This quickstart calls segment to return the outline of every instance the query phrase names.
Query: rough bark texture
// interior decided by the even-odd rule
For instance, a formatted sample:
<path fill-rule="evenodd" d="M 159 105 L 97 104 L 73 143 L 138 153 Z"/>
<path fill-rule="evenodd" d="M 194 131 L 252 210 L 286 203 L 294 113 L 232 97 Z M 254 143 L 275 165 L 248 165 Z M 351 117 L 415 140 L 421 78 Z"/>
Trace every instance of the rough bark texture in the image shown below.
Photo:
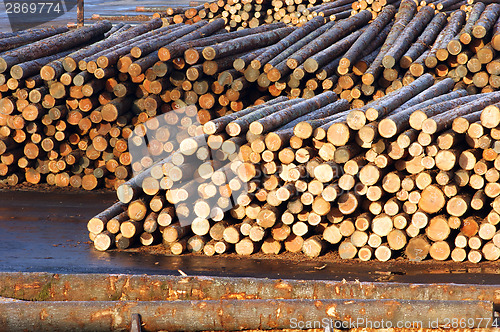
<path fill-rule="evenodd" d="M 303 64 L 304 69 L 309 73 L 313 73 L 328 63 L 342 54 L 351 47 L 362 33 L 363 31 L 359 30 L 355 32 L 350 34 L 346 37 L 323 50 L 315 54 L 307 59 Z"/>
<path fill-rule="evenodd" d="M 282 28 L 274 31 L 264 32 L 260 34 L 242 37 L 229 41 L 223 42 L 219 44 L 203 48 L 203 55 L 206 60 L 211 60 L 232 54 L 254 49 L 256 47 L 263 47 L 272 44 L 290 34 L 295 28 Z"/>
<path fill-rule="evenodd" d="M 16 64 L 32 60 L 57 53 L 71 48 L 89 41 L 98 36 L 102 35 L 111 28 L 111 24 L 108 22 L 100 22 L 93 25 L 53 36 L 20 48 L 3 53 L 0 58 L 0 72 L 3 73 L 11 67 Z"/>
<path fill-rule="evenodd" d="M 149 31 L 157 29 L 161 27 L 162 23 L 161 19 L 155 19 L 144 24 L 138 25 L 122 33 L 113 35 L 97 43 L 95 43 L 66 56 L 63 62 L 64 67 L 67 72 L 72 72 L 78 68 L 78 62 L 94 54 L 119 44 L 126 40 L 128 40 L 144 34 Z"/>
<path fill-rule="evenodd" d="M 409 68 L 412 62 L 418 59 L 433 43 L 436 39 L 438 35 L 442 30 L 446 23 L 446 14 L 442 13 L 437 13 L 413 45 L 410 48 L 402 57 L 400 62 L 401 68 Z"/>
<path fill-rule="evenodd" d="M 381 13 L 377 17 L 369 26 L 363 33 L 360 37 L 351 47 L 344 55 L 341 60 L 339 66 L 344 68 L 348 68 L 355 64 L 357 60 L 361 59 L 360 55 L 370 46 L 373 41 L 377 36 L 388 24 L 393 18 L 396 13 L 396 8 L 390 5 L 385 7 Z"/>
<path fill-rule="evenodd" d="M 365 25 L 371 17 L 371 14 L 367 11 L 363 11 L 358 14 L 348 19 L 339 22 L 327 33 L 325 33 L 320 36 L 289 57 L 287 64 L 290 69 L 293 69 L 304 62 L 308 57 L 322 50 L 336 42 L 348 34 Z M 289 63 L 293 63 L 292 67 Z"/>
<path fill-rule="evenodd" d="M 422 131 L 426 133 L 432 134 L 436 132 L 439 132 L 451 126 L 454 119 L 460 116 L 468 114 L 482 109 L 488 105 L 499 102 L 500 100 L 500 93 L 496 92 L 496 93 L 485 94 L 480 98 L 470 102 L 464 105 L 460 106 L 448 111 L 432 117 L 424 121 L 422 125 Z"/>
<path fill-rule="evenodd" d="M 430 51 L 425 60 L 425 65 L 429 68 L 435 68 L 440 57 L 439 52 L 444 50 L 446 53 L 446 57 L 442 60 L 446 60 L 447 56 L 447 46 L 449 42 L 456 36 L 462 27 L 465 22 L 465 17 L 466 15 L 464 11 L 460 10 L 459 11 L 453 12 L 448 23 L 444 29 L 440 33 L 437 37 Z"/>
<path fill-rule="evenodd" d="M 322 116 L 323 112 L 322 111 L 312 112 L 334 102 L 337 98 L 337 95 L 332 92 L 325 92 L 308 100 L 305 100 L 297 104 L 278 112 L 269 115 L 251 123 L 249 128 L 252 133 L 257 135 L 265 133 L 276 128 L 281 127 L 291 121 L 308 113 L 313 119 L 317 116 Z M 290 126 L 293 127 L 294 123 Z"/>
<path fill-rule="evenodd" d="M 263 32 L 268 31 L 274 29 L 283 27 L 285 25 L 278 23 L 274 23 L 269 25 L 264 25 L 256 28 L 250 29 L 246 29 L 232 32 L 228 33 L 218 34 L 208 37 L 197 40 L 195 40 L 185 43 L 180 43 L 177 41 L 163 47 L 158 50 L 158 56 L 161 61 L 167 61 L 176 58 L 180 56 L 187 50 L 191 48 L 197 47 L 201 47 L 210 45 L 245 36 L 249 35 Z"/>
<path fill-rule="evenodd" d="M 466 90 L 459 90 L 445 94 L 444 91 L 435 97 L 411 107 L 407 108 L 401 108 L 401 110 L 397 109 L 380 121 L 378 128 L 379 128 L 379 132 L 382 137 L 389 138 L 394 136 L 402 132 L 410 127 L 410 117 L 413 112 L 420 109 L 447 101 L 462 97 L 467 95 Z"/>
<path fill-rule="evenodd" d="M 378 105 L 374 105 L 368 108 L 365 113 L 368 120 L 373 121 L 380 119 L 424 90 L 430 87 L 434 82 L 434 78 L 429 74 L 425 74 L 416 80 L 411 84 L 401 89 L 396 92 L 394 97 L 390 98 L 383 102 L 378 103 Z"/>
<path fill-rule="evenodd" d="M 500 4 L 495 3 L 491 3 L 485 8 L 480 17 L 477 21 L 472 30 L 472 33 L 475 38 L 483 38 L 494 26 L 497 20 L 500 15 Z"/>
<path fill-rule="evenodd" d="M 430 7 L 426 6 L 426 7 L 421 8 L 417 14 L 409 23 L 386 54 L 383 59 L 383 64 L 385 68 L 393 68 L 399 61 L 402 56 L 411 46 L 415 40 L 429 23 L 434 16 L 434 10 Z"/>
<path fill-rule="evenodd" d="M 398 37 L 410 21 L 414 14 L 417 8 L 415 2 L 411 1 L 404 0 L 401 4 L 398 12 L 396 15 L 396 20 L 392 28 L 377 57 L 364 74 L 363 73 L 362 79 L 363 83 L 367 85 L 372 85 L 379 76 L 382 70 L 382 62 L 385 55 L 396 41 Z"/>
<path fill-rule="evenodd" d="M 245 115 L 231 122 L 227 125 L 226 130 L 230 136 L 236 136 L 243 132 L 247 130 L 251 123 L 257 120 L 265 117 L 271 114 L 292 106 L 299 103 L 304 99 L 295 99 L 280 103 L 276 105 L 271 105 Z"/>
<path fill-rule="evenodd" d="M 13 36 L 0 39 L 0 52 L 4 52 L 14 48 L 38 41 L 42 39 L 50 37 L 58 34 L 67 32 L 69 29 L 66 27 L 60 27 L 56 28 L 52 27 L 50 28 L 41 29 L 33 30 L 27 30 L 23 33 L 19 33 Z"/>

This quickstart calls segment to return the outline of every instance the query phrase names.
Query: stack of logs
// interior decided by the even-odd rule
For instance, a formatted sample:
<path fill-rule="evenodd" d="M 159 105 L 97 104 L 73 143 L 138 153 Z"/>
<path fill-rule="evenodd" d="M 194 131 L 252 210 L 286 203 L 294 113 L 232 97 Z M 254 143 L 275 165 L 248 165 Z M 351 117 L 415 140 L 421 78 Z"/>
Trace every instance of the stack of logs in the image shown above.
<path fill-rule="evenodd" d="M 385 5 L 376 16 L 367 9 L 342 20 L 327 22 L 321 14 L 313 15 L 299 27 L 288 27 L 282 22 L 227 33 L 227 17 L 165 25 L 161 17 L 133 27 L 102 22 L 74 31 L 60 29 L 39 29 L 0 37 L 0 177 L 12 185 L 24 180 L 92 189 L 104 186 L 117 188 L 121 203 L 88 225 L 97 247 L 104 250 L 120 239 L 119 247 L 126 248 L 133 239 L 143 238 L 144 245 L 158 241 L 172 221 L 193 218 L 187 200 L 194 193 L 211 204 L 196 204 L 194 226 L 173 228 L 184 240 L 174 241 L 177 251 L 195 247 L 210 254 L 211 245 L 246 253 L 261 249 L 265 253 L 302 250 L 309 256 L 317 256 L 332 239 L 328 232 L 342 231 L 342 257 L 372 255 L 382 260 L 403 248 L 412 260 L 428 245 L 431 258 L 448 257 L 444 248 L 450 241 L 431 234 L 437 213 L 420 203 L 427 196 L 444 198 L 440 202 L 446 206 L 446 218 L 450 230 L 450 239 L 466 237 L 467 246 L 449 247 L 449 256 L 474 261 L 495 258 L 495 239 L 484 235 L 479 224 L 477 234 L 462 227 L 473 223 L 467 215 L 448 211 L 448 205 L 481 195 L 471 190 L 484 191 L 480 213 L 493 226 L 498 211 L 485 209 L 496 196 L 494 166 L 497 150 L 495 127 L 482 122 L 482 132 L 474 126 L 481 109 L 497 102 L 498 61 L 496 57 L 500 32 L 500 4 L 469 3 L 470 7 L 445 13 L 462 2 L 444 1 L 429 6 L 406 0 Z M 371 229 L 382 208 L 387 216 L 381 221 L 404 233 L 408 242 L 398 249 L 383 231 Z M 362 178 L 378 174 L 377 182 L 396 172 L 401 184 L 392 200 L 384 201 L 385 188 Z M 452 182 L 450 172 L 461 159 L 470 160 L 469 152 L 484 165 L 480 171 L 468 167 Z M 450 128 L 450 119 L 463 115 L 468 128 L 461 132 L 452 127 L 451 143 L 439 143 L 441 132 Z M 432 98 L 453 98 L 458 101 L 422 113 L 422 103 Z M 350 221 L 342 220 L 322 229 L 326 221 L 334 223 L 342 205 L 357 206 Z M 371 239 L 367 247 L 353 245 L 348 223 Z M 357 229 L 360 208 L 370 212 L 373 220 L 366 221 L 371 231 Z M 338 0 L 320 5 L 312 11 L 337 9 L 354 3 Z M 128 145 L 140 151 L 144 140 L 148 141 L 147 153 L 139 159 L 132 158 Z M 455 110 L 433 124 L 425 119 L 449 109 Z M 361 171 L 350 174 L 344 168 L 353 158 Z M 301 134 L 304 118 L 314 127 L 309 135 Z M 446 171 L 440 167 L 442 159 L 459 161 Z M 205 185 L 187 180 L 194 175 L 214 182 Z M 452 148 L 461 139 L 475 151 Z M 259 214 L 276 222 L 254 225 Z M 108 217 L 119 215 L 114 228 L 108 229 Z M 232 218 L 243 221 L 245 230 L 230 224 Z M 414 97 L 434 83 L 439 81 L 430 93 Z M 194 169 L 191 160 L 203 161 L 203 170 Z M 395 218 L 402 211 L 407 215 L 405 227 L 401 218 Z M 316 166 L 331 176 L 316 175 Z M 133 172 L 144 174 L 126 183 Z M 473 99 L 482 102 L 461 108 Z M 355 189 L 353 197 L 341 191 Z M 228 173 L 236 175 L 240 180 L 226 178 Z M 441 3 L 443 12 L 434 11 Z M 468 122 L 476 132 L 469 133 Z"/>
<path fill-rule="evenodd" d="M 38 31 L 27 32 L 14 37 L 5 35 L 1 65 L 0 135 L 1 175 L 10 185 L 23 181 L 93 189 L 105 186 L 116 188 L 134 173 L 149 166 L 152 160 L 132 164 L 128 148 L 128 139 L 133 131 L 147 130 L 146 126 L 135 127 L 158 115 L 170 112 L 168 124 L 180 123 L 192 136 L 200 132 L 200 126 L 208 121 L 284 94 L 293 97 L 309 98 L 326 91 L 333 91 L 356 108 L 409 84 L 428 70 L 439 79 L 449 76 L 456 82 L 455 89 L 465 88 L 470 93 L 491 91 L 498 86 L 496 51 L 500 29 L 498 4 L 474 4 L 468 17 L 460 10 L 453 12 L 448 24 L 444 13 L 435 14 L 433 7 L 423 6 L 418 12 L 416 2 L 404 0 L 397 14 L 395 6 L 387 5 L 373 21 L 370 11 L 363 11 L 344 20 L 325 23 L 324 18 L 318 15 L 299 28 L 286 27 L 281 22 L 227 33 L 224 20 L 203 21 L 190 25 L 182 23 L 164 26 L 160 18 L 132 28 L 125 24 L 115 26 L 103 36 L 110 26 L 107 22 L 51 37 Z M 172 152 L 184 137 L 159 137 L 164 149 L 157 154 Z M 30 42 L 36 43 L 11 51 L 7 48 L 23 45 Z M 52 43 L 53 47 L 46 47 L 34 53 L 30 50 Z M 474 75 L 467 72 L 469 67 L 480 68 Z M 83 50 L 71 49 L 87 45 Z"/>
<path fill-rule="evenodd" d="M 439 78 L 452 77 L 457 84 L 457 88 L 465 88 L 471 93 L 490 92 L 499 87 L 497 52 L 500 37 L 499 4 L 489 4 L 477 3 L 472 7 L 467 20 L 465 11 L 459 10 L 452 13 L 448 22 L 446 13 L 437 13 L 429 6 L 421 7 L 419 11 L 413 1 L 404 1 L 395 19 L 395 7 L 386 6 L 377 18 L 366 28 L 366 23 L 370 18 L 369 13 L 365 11 L 340 22 L 332 22 L 316 26 L 312 20 L 301 28 L 305 36 L 280 42 L 282 53 L 274 58 L 262 54 L 246 66 L 244 73 L 247 80 L 267 89 L 271 95 L 276 96 L 285 93 L 294 97 L 307 97 L 330 89 L 352 103 L 354 107 L 361 107 L 368 101 L 375 99 L 409 84 L 416 78 L 428 72 Z"/>
<path fill-rule="evenodd" d="M 86 49 L 76 51 L 92 42 L 99 44 L 101 39 L 108 38 L 103 43 L 118 43 L 117 37 L 123 30 L 112 28 L 110 22 L 103 22 L 74 31 L 68 31 L 64 28 L 37 30 L 29 30 L 19 34 L 2 36 L 0 40 L 1 47 L 0 66 L 1 95 L 0 106 L 0 177 L 6 177 L 7 184 L 14 185 L 24 180 L 39 184 L 41 175 L 50 173 L 54 176 L 47 176 L 47 181 L 69 183 L 70 177 L 66 170 L 72 169 L 74 174 L 82 174 L 84 166 L 82 162 L 80 147 L 75 148 L 81 139 L 81 144 L 91 142 L 90 138 L 82 138 L 70 128 L 72 111 L 66 105 L 73 105 L 73 109 L 78 109 L 79 105 L 78 100 L 64 99 L 66 90 L 64 86 L 60 87 L 61 83 L 52 81 L 45 84 L 40 71 L 43 66 L 71 53 L 83 53 Z M 92 100 L 88 98 L 81 103 L 82 108 L 96 102 L 97 95 Z"/>
<path fill-rule="evenodd" d="M 131 157 L 128 151 L 128 141 L 131 134 L 145 127 L 137 125 L 166 112 L 166 121 L 171 125 L 178 124 L 194 135 L 201 129 L 199 121 L 205 122 L 228 112 L 237 111 L 266 97 L 246 89 L 247 85 L 241 80 L 232 84 L 232 71 L 228 71 L 221 77 L 221 73 L 231 67 L 235 58 L 229 53 L 235 50 L 238 57 L 244 54 L 248 57 L 255 54 L 252 44 L 264 47 L 278 41 L 294 30 L 277 23 L 230 33 L 213 34 L 224 29 L 223 19 L 210 22 L 204 21 L 191 25 L 179 24 L 163 27 L 160 18 L 132 28 L 126 25 L 114 28 L 104 40 L 102 33 L 112 27 L 107 22 L 96 24 L 88 28 L 55 36 L 59 39 L 42 39 L 36 43 L 0 56 L 1 77 L 4 81 L 0 103 L 0 153 L 1 157 L 0 174 L 9 184 L 14 185 L 24 180 L 35 184 L 43 182 L 64 186 L 81 187 L 88 190 L 104 186 L 116 188 L 132 175 L 132 171 L 140 171 L 147 163 L 131 165 Z M 219 43 L 210 61 L 188 67 L 183 59 L 178 57 L 185 49 L 200 50 L 214 43 Z M 159 153 L 172 151 L 184 137 L 170 137 L 165 131 L 159 139 L 163 146 Z M 70 49 L 95 37 L 99 40 L 78 51 Z M 53 45 L 38 52 L 25 51 L 40 45 Z M 229 48 L 233 40 L 242 42 L 237 48 Z"/>
<path fill-rule="evenodd" d="M 383 261 L 400 256 L 419 262 L 429 256 L 436 260 L 470 261 L 497 260 L 500 256 L 500 183 L 499 129 L 500 121 L 500 92 L 469 96 L 465 89 L 453 90 L 454 82 L 450 77 L 437 83 L 430 74 L 425 74 L 407 86 L 360 108 L 348 111 L 349 104 L 330 91 L 306 100 L 280 98 L 205 123 L 204 134 L 183 144 L 175 154 L 189 164 L 173 163 L 174 156 L 160 161 L 150 169 L 122 185 L 118 191 L 119 202 L 91 220 L 87 227 L 98 251 L 116 247 L 125 249 L 136 241 L 145 246 L 161 242 L 173 253 L 196 252 L 211 255 L 234 251 L 242 256 L 261 251 L 265 254 L 277 254 L 283 251 L 302 252 L 311 258 L 330 251 L 337 252 L 341 259 L 379 260 Z M 169 180 L 179 183 L 165 190 L 150 183 Z M 197 191 L 201 198 L 184 205 Z M 193 161 L 197 158 L 201 165 L 193 170 Z M 182 175 L 172 179 L 173 168 Z M 212 153 L 197 153 L 208 148 Z M 219 162 L 228 159 L 232 162 L 225 164 Z M 212 161 L 207 155 L 216 156 Z"/>
<path fill-rule="evenodd" d="M 183 6 L 175 7 L 160 7 L 156 6 L 148 7 L 140 6 L 135 9 L 139 12 L 154 12 L 153 17 L 160 17 L 168 23 L 194 23 L 204 19 L 211 20 L 222 17 L 225 21 L 227 30 L 232 31 L 247 28 L 254 28 L 263 24 L 282 23 L 301 26 L 317 16 L 323 16 L 327 22 L 347 18 L 363 10 L 370 10 L 374 19 L 385 6 L 391 4 L 398 6 L 401 0 L 378 0 L 374 1 L 356 0 L 342 0 L 322 1 L 310 0 L 304 1 L 300 0 L 290 1 L 277 0 L 269 1 L 258 0 L 254 1 L 244 0 L 234 0 L 224 1 L 220 0 L 191 6 L 187 8 Z M 109 19 L 114 17 L 94 15 L 92 19 Z M 131 16 L 136 20 L 145 16 Z M 435 9 L 436 4 L 432 4 Z"/>
<path fill-rule="evenodd" d="M 206 3 L 192 2 L 189 7 L 184 6 L 172 7 L 166 6 L 136 7 L 136 12 L 152 12 L 154 17 L 162 17 L 167 23 L 195 23 L 203 19 L 213 20 L 221 17 L 225 19 L 228 32 L 249 27 L 253 28 L 263 24 L 275 23 L 279 22 L 301 26 L 317 16 L 324 16 L 327 22 L 346 18 L 364 10 L 370 11 L 375 19 L 385 6 L 391 4 L 398 7 L 401 0 L 335 0 L 318 2 L 314 0 L 302 1 L 303 0 L 287 1 L 280 0 L 266 1 L 261 0 L 255 1 L 245 1 L 234 0 L 224 1 L 220 0 Z M 474 4 L 474 0 L 433 0 L 427 1 L 423 0 L 418 3 L 419 8 L 428 6 L 437 11 L 449 13 L 458 9 L 469 11 L 470 5 Z M 120 19 L 120 16 L 103 16 L 95 15 L 92 19 Z M 128 18 L 137 20 L 148 18 L 144 15 L 139 15 Z"/>
<path fill-rule="evenodd" d="M 489 83 L 480 91 L 489 92 L 499 85 L 495 57 L 499 33 L 499 4 L 474 4 L 466 21 L 464 11 L 458 10 L 450 15 L 450 21 L 446 24 L 446 15 L 424 5 L 418 12 L 414 1 L 403 1 L 397 14 L 395 6 L 387 5 L 369 25 L 372 14 L 366 10 L 342 21 L 325 23 L 323 17 L 315 17 L 300 28 L 288 27 L 278 23 L 227 33 L 224 20 L 200 21 L 192 25 L 176 24 L 163 27 L 160 18 L 132 28 L 125 24 L 115 26 L 103 41 L 90 40 L 90 33 L 39 52 L 24 52 L 23 57 L 9 58 L 9 63 L 2 63 L 0 113 L 1 154 L 7 154 L 0 165 L 0 176 L 8 178 L 10 185 L 25 179 L 33 184 L 43 182 L 92 189 L 104 186 L 116 188 L 135 172 L 149 166 L 150 161 L 131 166 L 131 158 L 127 150 L 129 137 L 138 125 L 157 115 L 176 110 L 168 121 L 172 124 L 178 121 L 193 135 L 200 132 L 200 125 L 210 120 L 283 94 L 293 97 L 309 98 L 325 91 L 333 91 L 356 107 L 362 107 L 368 102 L 407 85 L 427 71 L 440 79 L 449 76 L 456 82 L 455 88 L 465 88 L 470 93 L 479 92 L 477 87 Z M 6 37 L 4 45 L 20 45 L 38 40 L 34 31 L 17 36 L 23 43 Z M 164 137 L 159 139 L 166 154 L 172 151 L 183 137 L 176 137 L 176 144 Z M 39 34 L 39 43 L 47 45 L 54 38 Z M 467 73 L 461 77 L 469 66 L 481 69 L 476 74 Z M 91 42 L 82 52 L 70 49 Z M 434 62 L 436 69 L 425 66 Z M 82 34 L 78 30 L 69 34 Z"/>

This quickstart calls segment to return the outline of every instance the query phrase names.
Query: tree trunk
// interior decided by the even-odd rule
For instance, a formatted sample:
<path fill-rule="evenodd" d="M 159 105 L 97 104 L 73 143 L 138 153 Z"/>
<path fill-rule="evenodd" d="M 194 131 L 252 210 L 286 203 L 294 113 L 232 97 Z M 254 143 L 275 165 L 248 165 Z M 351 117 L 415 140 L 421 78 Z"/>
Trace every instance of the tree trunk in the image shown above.
<path fill-rule="evenodd" d="M 102 36 L 107 31 L 111 28 L 111 23 L 107 22 L 100 22 L 93 25 L 46 38 L 39 41 L 10 51 L 4 52 L 0 58 L 0 72 L 4 72 L 16 64 L 32 60 L 54 54 L 82 44 L 87 42 L 98 36 Z"/>
<path fill-rule="evenodd" d="M 442 30 L 445 26 L 447 17 L 445 13 L 437 13 L 422 33 L 417 40 L 402 57 L 400 61 L 400 66 L 405 69 L 410 68 L 410 65 L 416 60 L 425 52 L 427 48 L 431 47 L 433 42 L 435 41 L 438 35 Z"/>

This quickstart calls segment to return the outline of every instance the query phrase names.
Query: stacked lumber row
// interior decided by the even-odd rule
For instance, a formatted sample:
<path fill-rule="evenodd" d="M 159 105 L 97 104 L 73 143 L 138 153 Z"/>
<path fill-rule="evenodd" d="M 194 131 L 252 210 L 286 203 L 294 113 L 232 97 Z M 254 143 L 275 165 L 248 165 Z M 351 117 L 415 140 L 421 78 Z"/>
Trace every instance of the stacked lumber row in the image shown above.
<path fill-rule="evenodd" d="M 294 97 L 314 95 L 326 90 L 333 90 L 343 98 L 351 101 L 355 99 L 354 105 L 358 106 L 373 98 L 374 91 L 366 91 L 366 99 L 361 93 L 360 75 L 374 62 L 376 57 L 381 50 L 380 46 L 390 38 L 388 34 L 396 35 L 391 31 L 400 29 L 399 23 L 392 28 L 392 24 L 396 11 L 394 6 L 388 5 L 372 23 L 368 25 L 372 17 L 369 11 L 363 11 L 342 21 L 323 24 L 320 16 L 310 21 L 294 34 L 278 43 L 273 49 L 262 54 L 252 62 L 248 63 L 244 71 L 245 77 L 249 82 L 256 82 L 261 88 L 267 88 L 271 95 L 276 96 L 286 93 Z M 345 71 L 338 72 L 339 62 L 346 57 L 350 57 L 355 74 Z M 407 12 L 406 7 L 416 7 L 413 1 L 405 1 L 401 6 L 400 11 Z"/>
<path fill-rule="evenodd" d="M 170 113 L 161 120 L 181 128 L 188 127 L 190 135 L 196 135 L 202 123 L 266 99 L 265 95 L 249 89 L 245 81 L 235 77 L 235 70 L 229 70 L 235 59 L 252 59 L 258 52 L 285 37 L 295 29 L 278 23 L 230 33 L 224 32 L 224 20 L 201 21 L 192 25 L 176 24 L 162 27 L 162 19 L 156 19 L 132 28 L 126 24 L 114 26 L 114 35 L 78 51 L 70 50 L 24 64 L 13 59 L 2 68 L 7 80 L 1 101 L 3 145 L 7 146 L 0 154 L 17 152 L 15 160 L 3 164 L 1 176 L 10 176 L 9 184 L 18 183 L 20 177 L 31 183 L 45 182 L 62 186 L 82 187 L 88 190 L 104 186 L 114 188 L 148 165 L 148 160 L 132 164 L 128 146 L 131 132 L 143 131 L 146 136 L 149 128 L 140 124 L 163 113 Z M 172 151 L 180 141 L 180 137 L 163 132 L 161 140 L 164 148 L 158 150 L 155 158 Z M 38 74 L 37 79 L 32 85 L 18 86 L 18 79 Z M 181 58 L 185 50 L 189 57 Z M 22 71 L 28 66 L 31 71 Z"/>
<path fill-rule="evenodd" d="M 135 92 L 131 83 L 118 81 L 115 77 L 116 71 L 110 68 L 98 70 L 92 75 L 86 71 L 77 71 L 78 66 L 97 59 L 101 53 L 108 54 L 120 51 L 124 40 L 137 41 L 148 33 L 151 37 L 162 25 L 162 21 L 158 19 L 133 28 L 127 25 L 118 25 L 112 28 L 110 22 L 104 22 L 44 40 L 0 55 L 0 65 L 4 82 L 0 103 L 1 129 L 0 151 L 1 159 L 1 175 L 10 186 L 24 180 L 32 184 L 45 183 L 61 186 L 81 187 L 88 190 L 105 186 L 113 188 L 130 177 L 130 157 L 127 151 L 127 140 L 142 115 L 130 113 L 131 100 L 128 96 Z"/>
<path fill-rule="evenodd" d="M 12 186 L 24 180 L 31 183 L 46 183 L 64 186 L 82 187 L 89 190 L 105 186 L 112 188 L 130 177 L 130 156 L 127 150 L 127 140 L 134 127 L 144 116 L 135 110 L 136 114 L 129 112 L 133 101 L 130 97 L 136 90 L 136 85 L 131 82 L 118 81 L 115 68 L 97 69 L 93 73 L 77 70 L 79 65 L 84 66 L 102 55 L 119 54 L 131 44 L 148 36 L 152 37 L 162 27 L 162 21 L 158 19 L 133 28 L 127 25 L 111 27 L 108 22 L 96 24 L 88 28 L 77 30 L 68 35 L 61 35 L 60 41 L 45 38 L 37 44 L 28 45 L 38 52 L 20 48 L 20 55 L 10 56 L 6 53 L 2 53 L 2 78 L 5 82 L 0 102 L 1 130 L 0 154 L 2 159 L 0 175 Z M 95 42 L 84 48 L 69 49 L 90 40 Z M 106 39 L 97 38 L 107 30 Z M 41 50 L 40 45 L 47 45 Z"/>
<path fill-rule="evenodd" d="M 465 89 L 453 90 L 454 82 L 449 78 L 436 83 L 430 74 L 425 74 L 401 90 L 389 94 L 361 108 L 348 111 L 349 104 L 329 91 L 307 100 L 279 98 L 206 123 L 203 128 L 205 135 L 182 144 L 176 154 L 185 156 L 206 155 L 197 151 L 210 147 L 216 159 L 207 161 L 212 165 L 206 172 L 206 159 L 202 159 L 204 169 L 178 164 L 179 169 L 189 169 L 189 176 L 176 187 L 164 190 L 159 186 L 152 190 L 151 181 L 160 168 L 165 178 L 171 177 L 173 155 L 122 185 L 117 192 L 119 202 L 91 220 L 88 227 L 96 249 L 126 248 L 135 242 L 148 245 L 162 242 L 172 253 L 195 252 L 211 255 L 234 251 L 244 256 L 260 251 L 265 254 L 277 254 L 284 251 L 302 252 L 309 258 L 336 251 L 342 259 L 378 260 L 383 261 L 402 256 L 414 261 L 426 259 L 464 261 L 498 260 L 500 253 L 499 165 L 500 92 L 470 96 Z M 196 192 L 201 196 L 189 204 L 184 203 Z M 239 145 L 238 158 L 234 159 L 235 147 Z M 231 163 L 219 164 L 225 157 Z"/>
<path fill-rule="evenodd" d="M 285 38 L 252 59 L 248 57 L 238 59 L 235 53 L 234 69 L 219 77 L 229 78 L 228 85 L 236 77 L 237 84 L 244 83 L 245 87 L 255 86 L 268 89 L 270 95 L 275 96 L 286 94 L 295 97 L 308 97 L 331 89 L 358 108 L 367 102 L 408 84 L 417 77 L 429 71 L 437 77 L 452 77 L 461 86 L 472 90 L 476 89 L 472 73 L 467 73 L 467 63 L 476 64 L 478 52 L 483 62 L 479 67 L 487 67 L 486 61 L 492 56 L 491 47 L 482 47 L 495 39 L 496 30 L 486 34 L 482 39 L 472 36 L 470 45 L 456 56 L 449 55 L 445 62 L 436 63 L 435 68 L 427 67 L 424 63 L 432 63 L 431 59 L 443 59 L 448 52 L 439 45 L 451 42 L 450 39 L 459 40 L 457 29 L 457 25 L 466 14 L 461 10 L 450 13 L 436 13 L 431 6 L 422 6 L 419 11 L 414 1 L 404 1 L 395 20 L 395 7 L 390 5 L 383 10 L 370 25 L 371 16 L 368 11 L 363 11 L 345 20 L 325 23 L 322 17 L 316 17 Z M 480 2 L 469 12 L 468 25 L 462 27 L 467 30 L 482 31 L 496 21 L 493 15 L 498 5 L 489 5 L 483 14 L 476 7 L 485 6 Z M 184 49 L 184 62 L 192 66 L 200 65 L 203 59 L 210 61 L 202 52 Z M 159 60 L 168 61 L 173 57 L 160 49 L 158 55 Z M 484 79 L 484 69 L 476 76 L 476 81 Z M 495 60 L 489 66 L 491 74 L 495 72 Z M 495 74 L 491 79 L 493 86 L 497 85 Z M 484 92 L 491 91 L 492 85 L 488 84 Z M 434 57 L 428 52 L 435 51 L 439 58 Z M 426 52 L 427 47 L 434 49 Z M 223 80 L 219 80 L 219 84 L 223 85 Z"/>
<path fill-rule="evenodd" d="M 255 82 L 259 87 L 267 89 L 271 95 L 276 96 L 283 94 L 288 94 L 294 97 L 308 97 L 326 90 L 335 89 L 340 96 L 340 92 L 335 87 L 345 86 L 344 82 L 348 77 L 343 77 L 341 81 L 337 74 L 337 62 L 353 45 L 368 27 L 377 26 L 380 20 L 391 21 L 396 11 L 395 6 L 387 6 L 375 21 L 368 25 L 372 17 L 371 13 L 366 10 L 346 19 L 336 22 L 329 22 L 325 24 L 322 17 L 317 17 L 310 21 L 292 34 L 278 43 L 271 49 L 261 54 L 251 62 L 247 62 L 243 72 L 246 80 L 250 82 Z M 390 27 L 388 27 L 385 32 L 381 33 L 362 49 L 363 57 L 377 51 L 378 45 L 385 40 Z"/>

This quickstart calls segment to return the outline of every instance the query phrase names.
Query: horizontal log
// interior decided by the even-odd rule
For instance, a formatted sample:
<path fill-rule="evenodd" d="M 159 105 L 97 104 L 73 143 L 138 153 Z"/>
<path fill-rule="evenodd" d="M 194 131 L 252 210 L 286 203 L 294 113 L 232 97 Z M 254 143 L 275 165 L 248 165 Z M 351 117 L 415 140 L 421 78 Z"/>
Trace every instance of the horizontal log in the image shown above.
<path fill-rule="evenodd" d="M 66 50 L 89 41 L 98 36 L 103 34 L 111 28 L 111 24 L 105 21 L 73 31 L 71 31 L 47 38 L 23 47 L 3 53 L 0 59 L 0 72 L 4 72 L 14 65 L 20 63 L 32 60 Z"/>
<path fill-rule="evenodd" d="M 3 303 L 3 320 L 9 329 L 23 329 L 27 326 L 37 326 L 37 329 L 46 330 L 47 323 L 40 317 L 40 312 L 46 312 L 51 316 L 58 311 L 55 322 L 73 328 L 85 326 L 85 330 L 100 330 L 111 324 L 111 317 L 97 321 L 92 318 L 95 314 L 113 310 L 120 319 L 115 328 L 125 329 L 130 326 L 131 313 L 140 313 L 145 328 L 156 330 L 162 329 L 191 330 L 219 329 L 223 327 L 233 329 L 240 327 L 251 329 L 289 328 L 293 323 L 289 317 L 270 315 L 278 309 L 297 314 L 307 312 L 304 321 L 321 323 L 326 311 L 331 326 L 335 326 L 335 321 L 355 323 L 360 309 L 364 311 L 364 318 L 358 327 L 366 327 L 369 322 L 389 322 L 394 325 L 399 321 L 422 322 L 421 328 L 430 328 L 433 321 L 443 326 L 445 318 L 456 317 L 463 319 L 483 320 L 486 322 L 492 318 L 493 308 L 491 302 L 481 301 L 450 301 L 366 300 L 322 300 L 314 306 L 314 300 L 229 300 L 209 301 L 173 301 L 143 302 L 128 301 L 124 302 L 85 302 L 81 303 L 61 302 L 34 303 L 27 305 L 21 302 L 11 302 Z M 232 322 L 224 321 L 217 325 L 207 323 L 200 316 L 213 316 L 217 314 Z M 166 317 L 174 315 L 178 317 L 192 317 L 198 313 L 199 319 L 175 321 Z M 152 313 L 158 310 L 164 310 L 166 314 L 159 318 Z M 270 318 L 263 321 L 257 318 L 263 315 Z M 203 304 L 203 310 L 194 310 Z M 478 327 L 487 327 L 485 322 Z M 412 312 L 412 317 L 408 316 L 408 312 Z M 383 305 L 372 305 L 376 302 Z"/>

